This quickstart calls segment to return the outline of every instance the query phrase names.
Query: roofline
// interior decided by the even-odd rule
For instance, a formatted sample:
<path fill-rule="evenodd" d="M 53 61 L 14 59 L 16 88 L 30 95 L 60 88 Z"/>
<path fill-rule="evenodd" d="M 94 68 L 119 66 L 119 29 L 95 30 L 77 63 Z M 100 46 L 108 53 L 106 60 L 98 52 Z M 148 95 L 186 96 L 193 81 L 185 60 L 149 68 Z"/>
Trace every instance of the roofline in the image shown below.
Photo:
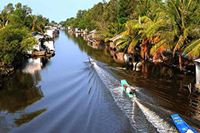
<path fill-rule="evenodd" d="M 197 62 L 195 63 L 200 63 L 200 58 L 193 61 Z"/>

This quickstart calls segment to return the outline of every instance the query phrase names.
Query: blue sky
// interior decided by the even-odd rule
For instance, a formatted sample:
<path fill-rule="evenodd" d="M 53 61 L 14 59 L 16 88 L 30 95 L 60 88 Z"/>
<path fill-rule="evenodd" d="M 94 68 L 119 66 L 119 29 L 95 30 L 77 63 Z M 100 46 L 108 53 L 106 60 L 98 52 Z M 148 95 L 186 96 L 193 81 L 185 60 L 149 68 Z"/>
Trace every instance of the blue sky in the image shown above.
<path fill-rule="evenodd" d="M 20 2 L 25 5 L 27 5 L 32 8 L 34 14 L 40 14 L 50 19 L 50 20 L 54 20 L 58 22 L 67 18 L 75 16 L 78 10 L 81 9 L 86 9 L 90 8 L 95 4 L 99 2 L 102 2 L 102 0 L 1 0 L 0 5 L 0 10 L 2 10 L 6 4 L 11 3 L 15 4 L 19 2 Z"/>

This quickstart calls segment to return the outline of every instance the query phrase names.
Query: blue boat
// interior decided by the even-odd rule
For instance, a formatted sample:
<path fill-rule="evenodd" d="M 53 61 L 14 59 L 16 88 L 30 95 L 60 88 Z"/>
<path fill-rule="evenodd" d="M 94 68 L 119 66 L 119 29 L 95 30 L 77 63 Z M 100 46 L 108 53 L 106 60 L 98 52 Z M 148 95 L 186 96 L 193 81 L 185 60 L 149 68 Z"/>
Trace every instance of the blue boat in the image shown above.
<path fill-rule="evenodd" d="M 177 114 L 172 114 L 171 117 L 176 127 L 180 133 L 198 133 L 195 129 L 190 126 Z"/>

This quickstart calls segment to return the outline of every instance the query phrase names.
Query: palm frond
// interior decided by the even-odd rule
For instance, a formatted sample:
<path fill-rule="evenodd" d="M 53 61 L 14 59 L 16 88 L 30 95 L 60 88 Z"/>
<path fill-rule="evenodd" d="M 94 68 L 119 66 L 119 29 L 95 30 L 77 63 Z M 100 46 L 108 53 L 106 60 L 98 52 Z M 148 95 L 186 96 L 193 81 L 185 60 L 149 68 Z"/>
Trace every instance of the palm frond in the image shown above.
<path fill-rule="evenodd" d="M 139 41 L 138 39 L 133 39 L 130 44 L 129 43 L 128 49 L 134 49 L 135 48 Z"/>
<path fill-rule="evenodd" d="M 165 40 L 162 40 L 160 41 L 154 45 L 153 46 L 150 50 L 150 54 L 153 55 L 157 53 L 157 52 L 160 48 L 161 47 L 165 46 L 164 47 L 167 48 L 166 46 L 167 46 L 165 42 Z"/>
<path fill-rule="evenodd" d="M 122 44 L 118 46 L 119 51 L 120 50 L 123 50 L 128 46 L 129 42 L 122 42 L 124 43 L 120 43 Z"/>
<path fill-rule="evenodd" d="M 173 53 L 174 55 L 176 51 L 181 49 L 182 46 L 184 42 L 184 37 L 181 35 L 179 38 L 179 39 L 174 48 Z"/>
<path fill-rule="evenodd" d="M 193 41 L 189 46 L 184 49 L 183 54 L 187 56 L 193 57 L 197 57 L 195 56 L 200 57 L 200 39 Z"/>

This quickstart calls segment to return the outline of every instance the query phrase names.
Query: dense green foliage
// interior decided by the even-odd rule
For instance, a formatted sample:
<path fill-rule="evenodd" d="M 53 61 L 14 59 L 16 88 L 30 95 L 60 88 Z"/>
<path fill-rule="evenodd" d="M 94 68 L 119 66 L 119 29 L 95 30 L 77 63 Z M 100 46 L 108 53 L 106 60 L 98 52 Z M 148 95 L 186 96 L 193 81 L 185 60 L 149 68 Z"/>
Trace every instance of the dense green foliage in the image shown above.
<path fill-rule="evenodd" d="M 108 36 L 110 37 L 122 31 L 123 31 L 123 25 L 127 20 L 131 18 L 134 7 L 135 1 L 133 0 L 109 0 L 111 1 L 107 3 L 105 2 L 100 2 L 90 9 L 86 11 L 87 10 L 82 10 L 78 11 L 76 18 L 71 18 L 67 19 L 63 25 L 67 26 L 76 27 L 84 29 L 90 29 L 88 30 L 98 29 L 104 36 Z"/>
<path fill-rule="evenodd" d="M 158 59 L 165 60 L 163 53 L 167 51 L 172 53 L 175 58 L 175 56 L 179 57 L 179 63 L 182 70 L 182 58 L 185 57 L 192 59 L 200 57 L 200 1 L 198 0 L 133 0 L 110 0 L 109 2 L 99 3 L 92 8 L 86 11 L 82 12 L 79 11 L 76 18 L 71 18 L 66 20 L 63 24 L 67 27 L 76 27 L 89 30 L 96 29 L 106 38 L 110 38 L 118 34 L 122 35 L 115 43 L 117 48 L 126 52 L 134 51 L 135 47 L 139 45 L 140 47 L 140 54 L 143 59 L 148 59 L 150 56 L 154 59 Z"/>
<path fill-rule="evenodd" d="M 31 35 L 28 29 L 24 27 L 20 28 L 16 28 L 12 26 L 6 26 L 5 28 L 1 29 L 0 34 L 0 58 L 4 63 L 9 64 L 11 63 L 19 57 L 21 57 L 21 54 L 23 54 L 32 48 L 33 45 L 37 43 L 36 42 L 34 38 Z"/>
<path fill-rule="evenodd" d="M 14 6 L 11 4 L 9 4 L 4 8 L 0 14 L 0 62 L 2 62 L 5 64 L 12 64 L 22 59 L 24 54 L 33 47 L 34 44 L 36 44 L 36 41 L 32 36 L 31 32 L 35 31 L 44 32 L 45 27 L 48 23 L 48 19 L 47 19 L 40 15 L 38 16 L 30 14 L 32 13 L 32 12 L 31 8 L 21 4 L 22 3 L 18 3 Z"/>

